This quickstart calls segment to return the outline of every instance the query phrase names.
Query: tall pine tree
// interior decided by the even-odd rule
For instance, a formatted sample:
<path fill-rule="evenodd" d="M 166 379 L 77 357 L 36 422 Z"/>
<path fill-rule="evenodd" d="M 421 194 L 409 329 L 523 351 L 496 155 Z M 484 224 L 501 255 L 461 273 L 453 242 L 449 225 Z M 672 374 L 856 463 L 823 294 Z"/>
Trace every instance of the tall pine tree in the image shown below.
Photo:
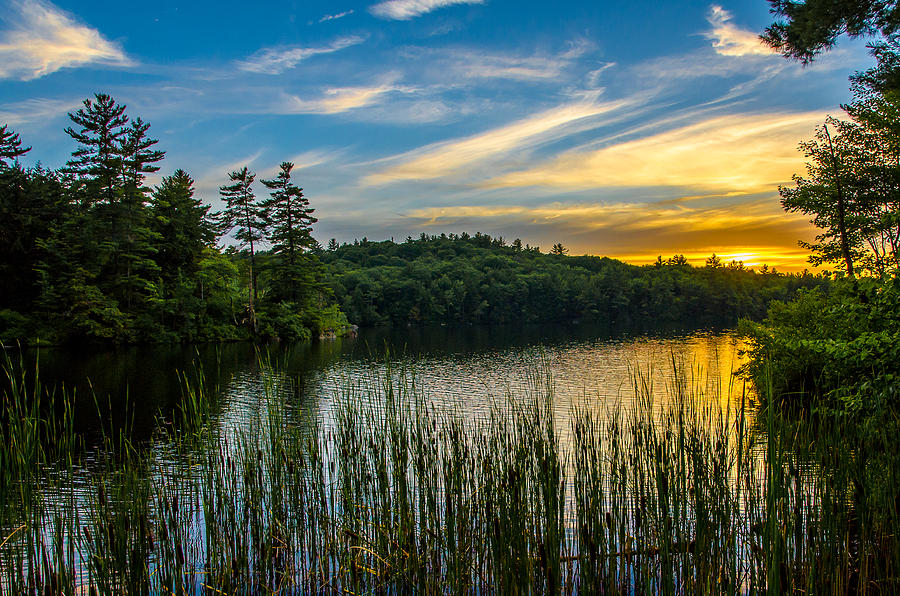
<path fill-rule="evenodd" d="M 116 301 L 123 310 L 144 313 L 147 302 L 156 298 L 158 291 L 156 283 L 159 271 L 153 258 L 154 240 L 146 206 L 149 190 L 144 184 L 144 174 L 159 170 L 154 164 L 163 159 L 165 153 L 152 148 L 158 142 L 147 135 L 149 125 L 139 118 L 130 123 L 125 107 L 107 94 L 97 93 L 94 98 L 84 100 L 83 107 L 68 115 L 75 126 L 67 128 L 65 132 L 79 144 L 64 170 L 72 177 L 71 191 L 85 214 L 89 214 L 87 222 L 92 228 L 93 246 L 83 252 L 92 256 L 86 263 L 87 280 L 94 279 L 101 290 Z"/>
<path fill-rule="evenodd" d="M 150 202 L 152 229 L 156 236 L 157 248 L 154 258 L 160 269 L 161 291 L 165 304 L 162 316 L 166 324 L 183 332 L 196 329 L 205 309 L 202 283 L 196 279 L 204 252 L 215 240 L 214 224 L 208 214 L 210 207 L 194 196 L 194 181 L 184 170 L 178 169 L 170 176 L 165 177 L 153 193 Z"/>
<path fill-rule="evenodd" d="M 279 297 L 296 303 L 302 298 L 309 300 L 315 285 L 315 257 L 309 254 L 316 244 L 312 234 L 312 226 L 317 220 L 313 215 L 314 209 L 309 206 L 309 202 L 303 194 L 302 189 L 296 186 L 291 179 L 293 164 L 289 162 L 283 162 L 275 179 L 261 181 L 271 191 L 270 198 L 261 203 L 269 225 L 268 238 L 272 245 L 272 251 L 276 257 L 276 267 L 277 273 L 273 281 L 273 285 Z"/>
<path fill-rule="evenodd" d="M 86 200 L 91 204 L 104 200 L 108 205 L 116 202 L 121 183 L 123 168 L 120 146 L 128 131 L 126 127 L 129 119 L 125 112 L 126 106 L 118 104 L 109 94 L 97 93 L 94 100 L 84 99 L 82 108 L 73 113 L 69 113 L 69 117 L 78 128 L 68 127 L 64 131 L 80 145 L 72 154 L 72 159 L 65 165 L 65 170 L 75 175 L 77 179 L 86 185 Z"/>
<path fill-rule="evenodd" d="M 232 232 L 234 237 L 242 248 L 247 247 L 250 253 L 250 268 L 248 282 L 248 305 L 250 322 L 255 332 L 257 327 L 255 305 L 258 298 L 257 291 L 257 269 L 255 257 L 255 245 L 265 237 L 266 222 L 264 209 L 258 203 L 251 187 L 256 175 L 245 167 L 240 170 L 231 172 L 229 178 L 233 184 L 220 186 L 220 194 L 225 202 L 225 208 L 217 214 L 220 234 L 225 235 Z"/>

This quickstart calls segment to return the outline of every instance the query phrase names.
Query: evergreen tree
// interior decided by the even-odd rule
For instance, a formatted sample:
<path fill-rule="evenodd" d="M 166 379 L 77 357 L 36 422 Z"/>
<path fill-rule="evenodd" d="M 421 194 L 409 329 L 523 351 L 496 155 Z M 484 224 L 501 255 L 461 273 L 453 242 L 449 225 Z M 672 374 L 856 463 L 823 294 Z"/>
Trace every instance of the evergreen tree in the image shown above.
<path fill-rule="evenodd" d="M 189 274 L 195 271 L 204 248 L 215 241 L 215 226 L 209 214 L 210 207 L 194 196 L 194 181 L 184 170 L 178 169 L 170 176 L 164 177 L 159 186 L 153 192 L 150 203 L 154 231 L 157 235 L 158 246 L 155 258 L 162 271 L 163 279 L 172 280 L 180 274 Z"/>
<path fill-rule="evenodd" d="M 77 112 L 69 113 L 69 117 L 78 128 L 68 127 L 64 131 L 80 145 L 73 153 L 73 158 L 66 165 L 65 170 L 73 174 L 83 183 L 87 185 L 87 200 L 92 203 L 105 200 L 107 204 L 113 204 L 121 187 L 122 174 L 124 170 L 121 149 L 121 145 L 129 132 L 126 126 L 129 120 L 125 112 L 126 106 L 117 104 L 111 96 L 101 93 L 97 93 L 94 100 L 85 99 L 82 107 Z"/>
<path fill-rule="evenodd" d="M 157 172 L 160 168 L 154 164 L 164 159 L 165 152 L 152 148 L 159 141 L 151 138 L 147 135 L 150 125 L 137 117 L 126 130 L 120 141 L 119 151 L 122 158 L 122 173 L 123 185 L 126 190 L 126 195 L 136 196 L 143 199 L 149 191 L 143 184 L 145 174 Z"/>
<path fill-rule="evenodd" d="M 558 243 L 553 245 L 551 249 L 550 254 L 559 256 L 563 256 L 568 253 L 568 249 L 564 247 L 563 243 Z"/>
<path fill-rule="evenodd" d="M 762 36 L 764 42 L 787 57 L 808 63 L 820 53 L 833 47 L 840 35 L 846 34 L 851 37 L 872 36 L 892 37 L 900 24 L 900 14 L 895 0 L 806 0 L 802 2 L 794 0 L 768 0 L 771 12 L 779 19 L 767 28 Z"/>
<path fill-rule="evenodd" d="M 18 133 L 14 133 L 12 130 L 8 130 L 7 124 L 0 127 L 0 169 L 13 166 L 18 160 L 18 158 L 30 151 L 32 147 L 23 147 Z"/>
<path fill-rule="evenodd" d="M 91 210 L 90 224 L 100 241 L 91 251 L 100 269 L 94 272 L 100 288 L 126 310 L 144 313 L 147 302 L 156 299 L 158 292 L 156 281 L 158 269 L 153 258 L 154 240 L 145 203 L 149 190 L 143 184 L 144 174 L 158 170 L 153 164 L 163 159 L 164 153 L 151 148 L 158 142 L 146 135 L 149 126 L 139 118 L 130 125 L 125 106 L 117 103 L 110 95 L 99 93 L 92 99 L 84 100 L 83 107 L 68 116 L 76 126 L 67 128 L 65 132 L 79 144 L 65 168 L 72 178 L 71 191 L 84 210 Z"/>
<path fill-rule="evenodd" d="M 204 289 L 195 280 L 205 249 L 215 241 L 214 224 L 208 214 L 210 207 L 194 196 L 194 181 L 184 170 L 178 169 L 170 176 L 165 177 L 153 193 L 150 202 L 152 228 L 156 237 L 157 249 L 154 258 L 159 267 L 162 284 L 161 293 L 169 306 L 163 316 L 173 315 L 181 319 L 177 326 L 183 328 L 189 324 L 184 318 L 196 319 L 200 314 L 191 310 L 205 310 Z"/>
<path fill-rule="evenodd" d="M 0 277 L 3 281 L 3 287 L 0 293 L 0 310 L 7 308 L 22 312 L 28 311 L 38 297 L 40 289 L 40 279 L 36 270 L 37 264 L 45 255 L 38 244 L 50 237 L 69 215 L 69 206 L 64 187 L 54 173 L 37 167 L 26 171 L 18 167 L 0 168 L 0 220 L 3 224 L 0 228 Z"/>
<path fill-rule="evenodd" d="M 312 226 L 317 220 L 313 215 L 314 211 L 300 189 L 291 180 L 292 163 L 283 162 L 275 179 L 261 181 L 271 191 L 270 198 L 260 203 L 266 214 L 268 226 L 268 238 L 272 245 L 272 251 L 276 255 L 278 274 L 275 279 L 281 290 L 282 297 L 295 302 L 302 296 L 308 298 L 315 281 L 315 257 L 308 253 L 318 246 L 312 236 Z"/>
<path fill-rule="evenodd" d="M 719 258 L 714 252 L 711 256 L 706 259 L 705 266 L 706 268 L 710 268 L 717 269 L 723 267 L 722 262 L 720 256 Z"/>
<path fill-rule="evenodd" d="M 256 329 L 256 319 L 255 304 L 258 298 L 257 291 L 257 269 L 255 255 L 255 245 L 265 237 L 266 223 L 265 212 L 258 203 L 251 187 L 256 175 L 245 167 L 240 170 L 231 172 L 229 178 L 233 184 L 220 186 L 220 194 L 225 202 L 225 208 L 217 214 L 220 235 L 226 235 L 234 230 L 233 237 L 238 240 L 241 247 L 248 247 L 250 252 L 250 269 L 248 283 L 248 305 L 251 325 Z"/>
<path fill-rule="evenodd" d="M 122 286 L 126 304 L 130 309 L 136 294 L 150 295 L 156 290 L 148 281 L 158 276 L 159 270 L 154 256 L 157 240 L 146 204 L 151 190 L 144 185 L 145 174 L 158 171 L 159 167 L 153 164 L 163 160 L 165 153 L 152 147 L 159 141 L 146 135 L 150 125 L 138 117 L 126 129 L 120 141 L 119 151 L 122 161 L 122 200 L 118 212 L 119 254 L 116 260 L 124 270 L 117 273 Z"/>

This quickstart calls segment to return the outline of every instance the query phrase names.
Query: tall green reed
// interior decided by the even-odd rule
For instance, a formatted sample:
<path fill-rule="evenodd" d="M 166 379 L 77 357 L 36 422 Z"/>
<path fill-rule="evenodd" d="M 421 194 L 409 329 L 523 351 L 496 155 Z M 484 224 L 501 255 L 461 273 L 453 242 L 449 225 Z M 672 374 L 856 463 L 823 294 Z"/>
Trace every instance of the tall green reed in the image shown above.
<path fill-rule="evenodd" d="M 348 380 L 323 421 L 302 413 L 292 379 L 265 354 L 260 359 L 259 391 L 263 409 L 235 429 L 216 421 L 212 388 L 184 375 L 183 431 L 166 437 L 180 455 L 167 459 L 122 437 L 108 443 L 87 475 L 86 489 L 49 508 L 9 512 L 11 529 L 21 519 L 32 542 L 13 541 L 0 547 L 4 560 L 14 552 L 26 574 L 3 567 L 0 593 L 16 593 L 20 590 L 143 594 L 385 592 L 466 593 L 748 593 L 802 591 L 831 594 L 890 592 L 898 586 L 900 551 L 896 537 L 899 463 L 890 429 L 862 438 L 842 421 L 791 422 L 770 409 L 755 414 L 745 393 L 737 403 L 725 404 L 686 369 L 677 369 L 665 403 L 655 403 L 650 373 L 634 373 L 631 401 L 600 407 L 587 401 L 562 420 L 553 406 L 553 383 L 545 368 L 535 367 L 528 390 L 499 401 L 481 419 L 431 403 L 408 371 L 390 366 L 366 379 Z M 55 495 L 42 483 L 31 487 L 48 504 Z M 36 442 L 31 425 L 13 430 Z"/>

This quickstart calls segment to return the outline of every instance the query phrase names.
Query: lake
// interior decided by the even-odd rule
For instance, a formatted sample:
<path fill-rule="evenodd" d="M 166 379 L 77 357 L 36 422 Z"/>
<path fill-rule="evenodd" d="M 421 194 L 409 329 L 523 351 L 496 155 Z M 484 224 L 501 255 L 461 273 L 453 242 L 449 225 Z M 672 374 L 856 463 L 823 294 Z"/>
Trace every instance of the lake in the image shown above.
<path fill-rule="evenodd" d="M 499 399 L 525 392 L 537 367 L 552 375 L 555 411 L 564 421 L 576 404 L 604 408 L 633 399 L 632 382 L 636 372 L 649 376 L 656 398 L 667 400 L 676 372 L 690 376 L 688 384 L 719 400 L 739 399 L 745 387 L 733 374 L 742 361 L 738 353 L 742 345 L 727 329 L 652 328 L 616 330 L 594 325 L 541 326 L 509 327 L 478 326 L 388 329 L 361 329 L 356 337 L 286 346 L 275 344 L 260 349 L 245 343 L 192 346 L 128 346 L 113 350 L 47 348 L 39 353 L 41 376 L 44 384 L 63 386 L 78 393 L 78 426 L 89 431 L 96 426 L 97 410 L 120 422 L 127 400 L 139 440 L 152 437 L 159 414 L 164 417 L 177 407 L 182 393 L 178 373 L 190 372 L 199 364 L 221 389 L 216 417 L 234 422 L 258 413 L 259 356 L 270 357 L 291 380 L 298 399 L 293 401 L 308 415 L 327 416 L 333 400 L 348 383 L 369 382 L 383 372 L 386 358 L 415 377 L 419 389 L 432 404 L 473 416 L 486 412 Z"/>
<path fill-rule="evenodd" d="M 671 558 L 671 571 L 661 571 L 654 553 L 664 536 L 676 554 L 714 522 L 698 515 L 696 507 L 719 516 L 718 525 L 749 527 L 762 492 L 744 495 L 737 474 L 765 487 L 766 475 L 740 466 L 749 450 L 742 420 L 721 417 L 745 402 L 746 390 L 733 374 L 741 362 L 741 343 L 725 329 L 612 330 L 587 326 L 502 328 L 475 327 L 363 330 L 355 337 L 294 346 L 127 347 L 112 351 L 44 349 L 25 358 L 39 363 L 42 382 L 76 392 L 74 427 L 88 446 L 82 456 L 49 451 L 24 467 L 25 488 L 6 495 L 21 505 L 3 509 L 0 590 L 10 593 L 70 577 L 72 594 L 91 584 L 133 593 L 150 584 L 157 590 L 200 592 L 207 581 L 227 592 L 320 592 L 334 589 L 435 591 L 525 585 L 544 592 L 623 588 L 664 589 L 668 576 L 685 578 L 689 568 Z M 700 558 L 714 557 L 733 588 L 744 592 L 760 576 L 750 543 L 724 534 Z M 599 548 L 618 553 L 642 543 L 642 555 L 612 566 L 579 558 Z M 211 389 L 195 419 L 180 415 L 188 394 L 198 393 L 198 369 Z M 672 400 L 686 387 L 695 401 L 687 407 Z M 116 426 L 128 429 L 127 441 L 112 440 Z M 696 484 L 702 471 L 710 488 Z M 556 552 L 538 568 L 536 560 Z"/>

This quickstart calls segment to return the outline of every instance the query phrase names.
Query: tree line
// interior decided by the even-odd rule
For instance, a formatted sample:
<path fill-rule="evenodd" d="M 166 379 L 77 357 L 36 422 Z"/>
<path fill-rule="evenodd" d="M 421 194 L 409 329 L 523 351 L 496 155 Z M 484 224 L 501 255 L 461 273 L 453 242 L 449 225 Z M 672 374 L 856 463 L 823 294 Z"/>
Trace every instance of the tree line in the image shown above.
<path fill-rule="evenodd" d="M 26 340 L 54 343 L 80 340 L 114 342 L 197 341 L 277 337 L 295 341 L 347 323 L 323 281 L 324 271 L 316 255 L 317 245 L 312 235 L 314 210 L 291 176 L 293 164 L 283 162 L 275 178 L 262 181 L 270 195 L 260 201 L 251 188 L 256 176 L 245 167 L 232 173 L 219 191 L 225 207 L 215 214 L 195 195 L 194 180 L 180 168 L 151 189 L 146 177 L 158 171 L 165 156 L 149 133 L 150 124 L 126 114 L 126 107 L 101 92 L 70 114 L 71 125 L 64 130 L 76 145 L 70 160 L 57 171 L 40 166 L 24 169 L 18 159 L 31 150 L 9 126 L 0 127 L 0 215 L 5 223 L 0 232 L 0 278 L 5 286 L 0 295 L 0 329 L 3 341 Z"/>
<path fill-rule="evenodd" d="M 643 320 L 664 323 L 689 321 L 700 324 L 732 324 L 742 317 L 761 319 L 772 300 L 789 300 L 798 289 L 822 286 L 827 280 L 809 273 L 786 275 L 771 270 L 753 271 L 736 262 L 726 265 L 713 255 L 704 267 L 691 267 L 682 254 L 665 260 L 660 257 L 654 265 L 635 266 L 605 257 L 567 256 L 565 247 L 558 242 L 549 255 L 516 239 L 513 243 L 484 234 L 461 234 L 409 237 L 403 242 L 362 240 L 339 245 L 333 240 L 321 257 L 342 310 L 359 325 L 457 324 L 462 323 L 513 324 L 596 321 L 627 325 Z"/>

